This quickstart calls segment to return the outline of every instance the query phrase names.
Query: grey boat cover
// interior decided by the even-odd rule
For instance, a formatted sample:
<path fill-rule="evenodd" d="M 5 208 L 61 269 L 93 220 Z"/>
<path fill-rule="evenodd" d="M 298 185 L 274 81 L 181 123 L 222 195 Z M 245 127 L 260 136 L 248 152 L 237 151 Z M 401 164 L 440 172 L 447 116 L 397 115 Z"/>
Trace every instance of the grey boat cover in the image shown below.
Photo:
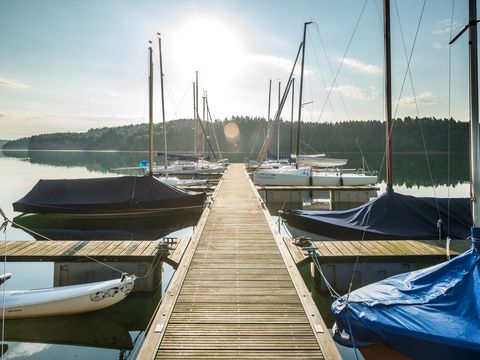
<path fill-rule="evenodd" d="M 13 203 L 14 211 L 26 213 L 52 213 L 75 214 L 108 214 L 137 213 L 197 207 L 202 207 L 206 197 L 205 193 L 201 193 L 186 191 L 167 184 L 150 175 L 140 177 L 134 176 L 110 177 L 79 179 L 39 180 L 37 184 L 21 199 Z"/>

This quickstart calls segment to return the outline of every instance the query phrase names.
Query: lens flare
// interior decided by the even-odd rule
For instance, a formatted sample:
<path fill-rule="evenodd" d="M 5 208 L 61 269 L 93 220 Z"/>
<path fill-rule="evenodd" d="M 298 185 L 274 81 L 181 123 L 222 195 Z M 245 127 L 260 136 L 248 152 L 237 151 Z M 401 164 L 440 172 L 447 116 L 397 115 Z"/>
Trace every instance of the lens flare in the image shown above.
<path fill-rule="evenodd" d="M 228 122 L 224 127 L 224 133 L 226 140 L 230 143 L 237 143 L 240 139 L 240 132 L 239 128 L 236 123 L 232 122 Z"/>

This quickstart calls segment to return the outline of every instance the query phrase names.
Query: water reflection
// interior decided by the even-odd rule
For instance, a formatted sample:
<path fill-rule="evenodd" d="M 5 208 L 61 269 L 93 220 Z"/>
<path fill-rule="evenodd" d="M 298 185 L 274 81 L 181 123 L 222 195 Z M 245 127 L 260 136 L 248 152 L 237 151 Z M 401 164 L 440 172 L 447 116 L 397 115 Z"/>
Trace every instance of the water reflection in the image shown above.
<path fill-rule="evenodd" d="M 104 318 L 90 314 L 85 314 L 80 316 L 56 317 L 32 319 L 10 320 L 6 321 L 4 336 L 6 342 L 20 342 L 69 345 L 131 350 L 133 347 L 132 339 L 127 329 L 114 320 Z"/>
<path fill-rule="evenodd" d="M 139 343 L 138 339 L 146 327 L 162 295 L 160 287 L 156 292 L 148 294 L 130 295 L 120 303 L 102 310 L 86 314 L 57 317 L 33 319 L 11 320 L 5 322 L 5 340 L 9 344 L 4 358 L 14 358 L 33 355 L 37 358 L 49 359 L 54 358 L 107 358 L 126 359 Z M 100 349 L 111 349 L 106 352 Z"/>
<path fill-rule="evenodd" d="M 174 215 L 152 216 L 134 217 L 118 219 L 113 218 L 107 219 L 106 218 L 61 216 L 53 214 L 29 214 L 17 216 L 12 220 L 17 224 L 13 227 L 22 228 L 38 240 L 44 240 L 44 236 L 53 240 L 154 240 L 159 239 L 176 231 L 196 225 L 201 214 L 200 212 L 178 212 Z"/>
<path fill-rule="evenodd" d="M 394 153 L 393 160 L 394 185 L 399 185 L 408 187 L 421 186 L 455 185 L 469 180 L 469 173 L 468 154 L 462 153 L 453 153 L 449 155 L 445 153 L 429 154 L 428 158 L 423 154 L 402 154 Z M 52 151 L 47 150 L 41 151 L 36 150 L 22 151 L 8 151 L 4 150 L 0 153 L 4 156 L 24 159 L 34 164 L 45 164 L 60 167 L 74 167 L 79 166 L 84 167 L 90 171 L 101 172 L 108 172 L 114 168 L 138 166 L 139 162 L 147 158 L 148 153 L 143 151 L 134 152 L 128 151 Z M 364 163 L 368 163 L 370 169 L 379 171 L 379 181 L 385 181 L 385 167 L 382 153 L 365 153 L 363 158 L 359 153 L 328 153 L 333 157 L 346 157 L 349 161 L 346 167 L 351 168 L 363 168 Z M 244 158 L 251 154 L 234 152 L 223 154 L 232 162 L 243 162 Z M 430 175 L 429 166 L 432 174 L 432 179 Z"/>

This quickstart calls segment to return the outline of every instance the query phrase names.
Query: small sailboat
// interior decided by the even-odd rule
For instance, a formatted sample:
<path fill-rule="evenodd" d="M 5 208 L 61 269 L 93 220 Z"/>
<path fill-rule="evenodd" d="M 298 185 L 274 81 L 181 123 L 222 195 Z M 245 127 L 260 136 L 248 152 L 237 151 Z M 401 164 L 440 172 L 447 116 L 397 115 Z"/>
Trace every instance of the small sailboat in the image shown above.
<path fill-rule="evenodd" d="M 256 185 L 262 185 L 267 186 L 271 185 L 306 186 L 340 186 L 345 185 L 350 186 L 373 185 L 377 182 L 377 176 L 374 174 L 368 174 L 362 171 L 353 171 L 344 172 L 340 167 L 347 163 L 347 159 L 338 159 L 326 157 L 324 154 L 316 154 L 304 155 L 300 154 L 300 133 L 301 117 L 303 100 L 302 96 L 305 53 L 305 43 L 307 27 L 311 22 L 304 23 L 303 40 L 301 43 L 282 98 L 279 104 L 271 129 L 264 143 L 258 161 L 266 160 L 267 154 L 271 143 L 274 130 L 278 125 L 281 113 L 286 100 L 287 96 L 294 81 L 293 74 L 301 51 L 302 57 L 300 75 L 300 85 L 296 153 L 290 156 L 295 165 L 278 165 L 262 167 L 261 163 L 253 174 L 253 180 Z M 280 161 L 277 155 L 277 163 Z"/>
<path fill-rule="evenodd" d="M 75 179 L 40 180 L 27 195 L 13 204 L 14 210 L 22 213 L 67 214 L 74 216 L 124 216 L 152 214 L 175 210 L 202 209 L 206 197 L 205 193 L 185 191 L 160 181 L 153 176 L 153 104 L 152 100 L 153 94 L 153 72 L 152 47 L 149 45 L 149 102 L 150 150 L 149 173 L 144 176 L 130 176 Z"/>
<path fill-rule="evenodd" d="M 480 359 L 480 353 L 480 203 L 477 198 L 480 191 L 480 180 L 478 172 L 479 140 L 477 37 L 476 0 L 469 0 L 470 86 L 471 146 L 472 204 L 473 226 L 471 230 L 472 247 L 465 253 L 444 263 L 421 270 L 397 275 L 356 290 L 340 298 L 333 303 L 332 309 L 336 322 L 333 328 L 333 337 L 338 342 L 351 347 L 367 346 L 376 343 L 381 343 L 415 359 Z M 389 0 L 385 0 L 385 15 L 389 13 Z M 386 28 L 389 23 L 388 18 L 385 23 Z"/>
<path fill-rule="evenodd" d="M 29 290 L 5 291 L 1 294 L 4 298 L 4 309 L 5 319 L 15 319 L 54 316 L 76 314 L 94 311 L 113 305 L 121 301 L 130 293 L 133 288 L 136 277 L 124 275 L 120 279 L 77 285 L 65 286 L 52 288 Z"/>

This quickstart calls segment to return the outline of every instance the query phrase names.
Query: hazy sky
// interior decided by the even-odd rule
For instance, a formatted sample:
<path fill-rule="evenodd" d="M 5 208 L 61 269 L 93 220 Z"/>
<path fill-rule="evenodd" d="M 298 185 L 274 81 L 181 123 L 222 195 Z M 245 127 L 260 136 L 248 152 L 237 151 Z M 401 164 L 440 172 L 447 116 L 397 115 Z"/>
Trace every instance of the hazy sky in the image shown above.
<path fill-rule="evenodd" d="M 95 127 L 147 122 L 147 40 L 153 40 L 155 55 L 155 122 L 159 122 L 158 32 L 162 33 L 163 57 L 166 91 L 166 120 L 192 117 L 192 82 L 198 69 L 201 90 L 207 90 L 213 118 L 225 119 L 234 115 L 267 116 L 269 78 L 273 80 L 272 108 L 277 106 L 278 80 L 284 86 L 301 40 L 304 21 L 314 21 L 315 25 L 309 27 L 306 47 L 303 121 L 383 120 L 383 61 L 382 0 L 376 0 L 206 0 L 198 1 L 176 0 L 98 0 L 64 1 L 2 0 L 0 7 L 0 139 L 12 139 L 33 134 L 63 131 L 83 131 Z M 411 76 L 421 116 L 447 117 L 449 113 L 449 88 L 448 83 L 450 26 L 452 15 L 452 0 L 429 0 L 426 4 L 411 62 Z M 398 0 L 397 8 L 392 0 L 392 48 L 395 109 L 406 73 L 406 52 L 410 55 L 423 5 L 423 0 Z M 451 49 L 452 57 L 451 116 L 461 120 L 467 120 L 467 37 L 463 36 Z M 410 79 L 407 75 L 396 116 L 417 116 Z M 456 0 L 453 17 L 454 33 L 464 26 L 468 17 L 466 0 Z M 290 120 L 290 100 L 282 116 Z"/>

